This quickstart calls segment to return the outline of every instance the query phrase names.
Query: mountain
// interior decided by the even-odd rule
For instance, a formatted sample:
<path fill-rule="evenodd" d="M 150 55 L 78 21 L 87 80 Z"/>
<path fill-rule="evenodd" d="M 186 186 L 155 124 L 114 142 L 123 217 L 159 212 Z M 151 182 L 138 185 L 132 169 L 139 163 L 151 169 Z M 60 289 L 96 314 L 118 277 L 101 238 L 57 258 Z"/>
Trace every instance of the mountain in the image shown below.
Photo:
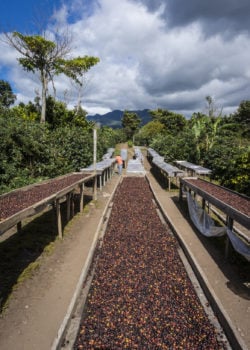
<path fill-rule="evenodd" d="M 100 123 L 102 127 L 103 126 L 108 126 L 112 128 L 122 128 L 121 121 L 124 111 L 119 110 L 115 110 L 102 115 L 98 114 L 92 115 L 88 115 L 87 118 L 88 121 L 92 121 L 96 123 Z M 146 109 L 142 110 L 128 111 L 129 112 L 135 113 L 138 115 L 142 122 L 141 121 L 141 126 L 145 125 L 146 124 L 150 121 L 152 120 L 151 116 L 148 109 Z"/>

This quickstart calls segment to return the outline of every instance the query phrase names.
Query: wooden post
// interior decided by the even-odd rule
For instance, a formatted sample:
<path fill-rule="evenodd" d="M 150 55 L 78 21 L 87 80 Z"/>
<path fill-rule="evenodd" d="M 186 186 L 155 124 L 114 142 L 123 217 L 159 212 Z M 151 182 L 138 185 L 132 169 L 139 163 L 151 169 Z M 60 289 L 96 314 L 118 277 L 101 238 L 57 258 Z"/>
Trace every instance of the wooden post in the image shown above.
<path fill-rule="evenodd" d="M 100 175 L 99 177 L 98 175 L 99 183 L 99 188 L 101 192 L 102 190 L 102 175 Z"/>
<path fill-rule="evenodd" d="M 60 203 L 58 198 L 56 201 L 56 210 L 57 222 L 58 234 L 60 239 L 62 239 L 62 227 L 61 216 Z"/>
<path fill-rule="evenodd" d="M 84 186 L 83 182 L 80 186 L 80 212 L 82 212 L 84 203 L 83 204 L 84 190 Z"/>
<path fill-rule="evenodd" d="M 205 208 L 206 202 L 204 198 L 202 198 L 202 209 L 205 210 Z"/>

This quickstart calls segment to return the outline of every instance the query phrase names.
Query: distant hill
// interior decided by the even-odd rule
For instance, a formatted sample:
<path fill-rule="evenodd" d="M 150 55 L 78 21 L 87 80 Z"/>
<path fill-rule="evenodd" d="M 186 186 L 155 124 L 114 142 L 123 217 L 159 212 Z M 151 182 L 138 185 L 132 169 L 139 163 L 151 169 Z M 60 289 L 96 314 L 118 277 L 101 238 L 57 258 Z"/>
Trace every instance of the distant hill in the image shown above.
<path fill-rule="evenodd" d="M 122 127 L 121 122 L 121 121 L 124 111 L 119 110 L 115 110 L 102 115 L 98 114 L 92 115 L 87 115 L 87 121 L 91 121 L 102 124 L 100 125 L 102 126 L 108 126 L 112 128 L 118 128 Z M 129 112 L 137 113 L 137 114 L 140 118 L 142 122 L 141 125 L 142 126 L 146 124 L 150 121 L 152 120 L 151 116 L 149 113 L 150 110 L 146 109 L 142 110 L 130 111 Z"/>

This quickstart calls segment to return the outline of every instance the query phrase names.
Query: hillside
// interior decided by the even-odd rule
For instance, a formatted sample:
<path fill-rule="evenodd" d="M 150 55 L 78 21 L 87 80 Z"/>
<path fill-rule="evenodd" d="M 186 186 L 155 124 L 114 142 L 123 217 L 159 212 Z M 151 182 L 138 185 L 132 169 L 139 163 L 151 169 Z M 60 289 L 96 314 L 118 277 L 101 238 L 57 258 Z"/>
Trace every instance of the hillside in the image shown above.
<path fill-rule="evenodd" d="M 115 110 L 102 115 L 98 114 L 92 115 L 87 115 L 87 120 L 96 122 L 101 124 L 101 126 L 108 126 L 114 128 L 120 128 L 121 126 L 121 121 L 124 111 L 119 110 Z M 150 121 L 152 120 L 148 109 L 143 109 L 145 110 L 128 111 L 131 112 L 136 113 L 140 117 L 142 121 L 141 126 L 145 125 L 146 124 Z"/>

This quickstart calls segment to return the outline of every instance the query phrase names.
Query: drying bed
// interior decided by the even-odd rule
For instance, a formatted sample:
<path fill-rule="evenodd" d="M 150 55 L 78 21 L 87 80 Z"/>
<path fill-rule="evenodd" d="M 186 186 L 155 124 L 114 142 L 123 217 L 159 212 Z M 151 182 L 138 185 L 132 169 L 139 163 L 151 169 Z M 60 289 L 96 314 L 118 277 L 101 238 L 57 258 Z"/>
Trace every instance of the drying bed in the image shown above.
<path fill-rule="evenodd" d="M 95 271 L 85 306 L 83 310 L 82 319 L 73 349 L 186 349 L 226 349 L 227 345 L 224 337 L 208 316 L 198 297 L 178 252 L 178 244 L 169 227 L 162 222 L 158 214 L 148 182 L 144 177 L 125 177 L 117 189 L 114 197 L 112 209 L 105 234 L 97 255 Z"/>
<path fill-rule="evenodd" d="M 205 192 L 208 193 L 226 204 L 236 209 L 247 216 L 250 217 L 250 199 L 237 193 L 229 190 L 220 186 L 214 185 L 214 184 L 207 181 L 205 181 L 201 179 L 191 179 L 185 178 L 185 182 L 192 184 L 199 188 Z"/>
<path fill-rule="evenodd" d="M 49 180 L 39 184 L 39 183 L 23 188 L 16 190 L 0 196 L 0 222 L 27 208 L 28 208 L 43 200 L 59 193 L 66 188 L 81 182 L 89 176 L 89 174 L 76 173 L 72 173 L 62 177 Z"/>

